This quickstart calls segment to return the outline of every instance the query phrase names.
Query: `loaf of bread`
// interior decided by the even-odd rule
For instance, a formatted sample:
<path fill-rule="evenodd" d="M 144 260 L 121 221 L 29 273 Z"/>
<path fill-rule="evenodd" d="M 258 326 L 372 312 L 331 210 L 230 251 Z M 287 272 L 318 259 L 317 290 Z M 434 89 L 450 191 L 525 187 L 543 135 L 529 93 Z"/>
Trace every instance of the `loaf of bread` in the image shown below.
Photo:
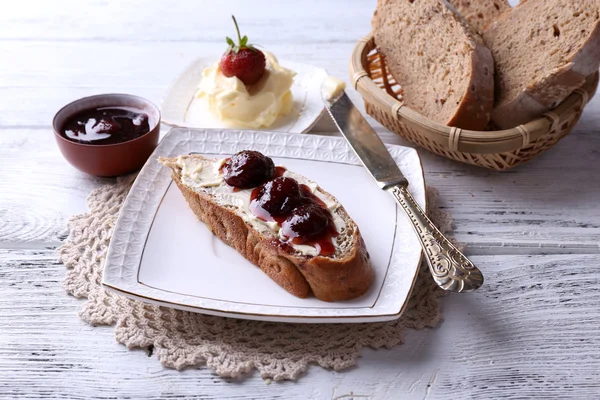
<path fill-rule="evenodd" d="M 480 36 L 442 0 L 379 0 L 372 22 L 375 43 L 379 51 L 383 56 L 393 76 L 403 89 L 405 104 L 415 110 L 433 120 L 447 125 L 466 129 L 483 130 L 487 126 L 493 105 L 493 78 L 494 72 L 493 61 L 490 51 L 484 46 Z"/>
<path fill-rule="evenodd" d="M 555 0 L 530 0 L 522 2 L 516 7 L 500 16 L 483 31 L 483 39 L 494 56 L 496 77 L 495 96 L 495 107 L 492 114 L 492 121 L 500 128 L 507 129 L 528 122 L 554 107 L 581 85 L 587 76 L 598 70 L 600 63 L 600 0 L 559 1 Z"/>
<path fill-rule="evenodd" d="M 221 240 L 232 247 L 248 260 L 259 267 L 274 281 L 290 293 L 302 299 L 312 294 L 319 299 L 327 302 L 354 299 L 364 294 L 370 286 L 375 276 L 364 241 L 355 222 L 351 219 L 341 204 L 331 195 L 311 182 L 318 196 L 326 199 L 335 206 L 330 207 L 334 220 L 339 221 L 338 235 L 335 239 L 335 253 L 327 256 L 299 250 L 301 248 L 283 244 L 277 232 L 271 229 L 268 223 L 261 222 L 248 212 L 249 190 L 233 190 L 222 179 L 204 178 L 196 172 L 214 170 L 214 165 L 219 161 L 196 155 L 184 155 L 176 158 L 160 158 L 158 161 L 172 169 L 172 177 L 195 215 Z M 298 174 L 293 174 L 299 180 L 310 182 Z M 202 179 L 210 181 L 205 187 L 202 183 Z"/>
<path fill-rule="evenodd" d="M 511 9 L 510 4 L 505 0 L 447 0 L 466 20 L 478 33 L 483 32 L 484 28 L 502 13 Z"/>

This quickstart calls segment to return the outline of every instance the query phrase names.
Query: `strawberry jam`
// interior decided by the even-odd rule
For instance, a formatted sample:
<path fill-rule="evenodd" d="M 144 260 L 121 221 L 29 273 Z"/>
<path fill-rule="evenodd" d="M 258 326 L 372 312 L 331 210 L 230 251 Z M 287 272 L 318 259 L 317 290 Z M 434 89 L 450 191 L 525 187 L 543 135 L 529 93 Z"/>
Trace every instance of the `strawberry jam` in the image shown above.
<path fill-rule="evenodd" d="M 62 136 L 71 141 L 87 144 L 102 145 L 115 144 L 133 140 L 149 132 L 150 130 L 148 115 L 139 110 L 129 108 L 107 107 L 84 110 L 76 114 L 66 122 L 61 132 Z"/>
<path fill-rule="evenodd" d="M 287 177 L 278 177 L 255 189 L 256 193 L 254 197 L 254 205 L 259 208 L 271 217 L 282 217 L 290 214 L 293 209 L 299 206 L 303 203 L 303 199 L 298 182 L 294 179 Z"/>
<path fill-rule="evenodd" d="M 229 185 L 239 189 L 246 189 L 255 187 L 272 178 L 275 171 L 274 163 L 271 158 L 265 156 L 259 152 L 246 150 L 236 153 L 225 162 L 221 169 L 224 175 L 225 182 Z"/>
<path fill-rule="evenodd" d="M 281 228 L 282 236 L 293 244 L 303 244 L 317 248 L 319 255 L 328 256 L 335 254 L 335 248 L 331 238 L 338 236 L 331 213 L 320 199 L 311 192 L 308 186 L 298 183 L 295 179 L 287 177 L 279 177 L 253 190 L 251 194 L 250 211 L 260 219 L 268 222 L 275 221 Z"/>
<path fill-rule="evenodd" d="M 330 211 L 314 202 L 308 202 L 292 211 L 287 219 L 281 224 L 282 234 L 285 237 L 290 239 L 293 244 L 306 244 L 317 248 L 320 255 L 332 255 L 336 252 L 331 238 L 338 235 Z"/>
<path fill-rule="evenodd" d="M 274 175 L 273 173 L 274 178 L 282 177 L 285 172 L 286 172 L 286 168 L 285 168 L 281 166 L 277 166 L 276 168 L 275 166 Z"/>
<path fill-rule="evenodd" d="M 256 151 L 242 151 L 227 159 L 221 169 L 226 183 L 233 187 L 234 191 L 252 188 L 249 207 L 250 211 L 261 220 L 269 222 L 276 222 L 281 228 L 281 232 L 284 239 L 278 241 L 280 246 L 286 248 L 292 248 L 290 244 L 308 245 L 316 248 L 321 256 L 330 256 L 336 254 L 332 239 L 338 235 L 331 212 L 327 208 L 324 202 L 312 193 L 309 187 L 303 184 L 299 184 L 295 179 L 283 176 L 287 170 L 282 167 L 275 167 L 272 159 Z"/>

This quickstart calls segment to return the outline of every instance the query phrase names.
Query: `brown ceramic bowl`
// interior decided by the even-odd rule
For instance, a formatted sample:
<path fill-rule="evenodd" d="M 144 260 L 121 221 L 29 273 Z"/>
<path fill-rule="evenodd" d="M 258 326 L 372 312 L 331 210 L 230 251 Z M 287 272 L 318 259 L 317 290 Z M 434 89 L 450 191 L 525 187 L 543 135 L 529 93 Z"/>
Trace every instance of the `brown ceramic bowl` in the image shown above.
<path fill-rule="evenodd" d="M 83 98 L 70 103 L 57 112 L 53 120 L 53 128 L 55 137 L 61 152 L 68 162 L 81 171 L 92 175 L 106 177 L 121 175 L 136 171 L 142 167 L 158 144 L 161 118 L 159 109 L 149 101 L 137 96 L 125 94 L 104 94 Z M 86 144 L 70 141 L 60 134 L 66 121 L 78 112 L 96 107 L 131 107 L 142 110 L 149 116 L 150 131 L 136 139 L 116 144 L 97 145 L 93 144 Z"/>

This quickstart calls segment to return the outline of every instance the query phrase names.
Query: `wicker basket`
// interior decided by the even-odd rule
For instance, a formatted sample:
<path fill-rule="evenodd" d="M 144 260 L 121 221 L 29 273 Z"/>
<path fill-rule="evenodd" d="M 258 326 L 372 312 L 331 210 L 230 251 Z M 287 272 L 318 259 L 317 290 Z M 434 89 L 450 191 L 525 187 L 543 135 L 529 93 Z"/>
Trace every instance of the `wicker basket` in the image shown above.
<path fill-rule="evenodd" d="M 388 129 L 417 145 L 450 159 L 496 170 L 506 170 L 522 163 L 550 148 L 574 128 L 584 107 L 595 92 L 598 84 L 598 73 L 589 76 L 583 86 L 575 91 L 555 108 L 541 117 L 512 129 L 495 131 L 472 131 L 444 125 L 427 118 L 401 103 L 401 91 L 375 47 L 373 36 L 369 35 L 359 41 L 354 50 L 351 62 L 351 79 L 355 88 L 364 99 L 367 112 Z"/>

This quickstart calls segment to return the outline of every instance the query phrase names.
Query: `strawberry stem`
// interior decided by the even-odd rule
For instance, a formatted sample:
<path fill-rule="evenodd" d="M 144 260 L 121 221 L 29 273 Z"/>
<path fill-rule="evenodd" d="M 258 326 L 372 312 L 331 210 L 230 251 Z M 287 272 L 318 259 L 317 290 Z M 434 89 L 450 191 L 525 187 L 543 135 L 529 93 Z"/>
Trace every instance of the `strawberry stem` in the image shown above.
<path fill-rule="evenodd" d="M 236 19 L 234 15 L 232 15 L 232 17 L 237 33 L 239 46 L 242 47 L 241 40 L 242 42 L 242 40 L 240 32 Z"/>

